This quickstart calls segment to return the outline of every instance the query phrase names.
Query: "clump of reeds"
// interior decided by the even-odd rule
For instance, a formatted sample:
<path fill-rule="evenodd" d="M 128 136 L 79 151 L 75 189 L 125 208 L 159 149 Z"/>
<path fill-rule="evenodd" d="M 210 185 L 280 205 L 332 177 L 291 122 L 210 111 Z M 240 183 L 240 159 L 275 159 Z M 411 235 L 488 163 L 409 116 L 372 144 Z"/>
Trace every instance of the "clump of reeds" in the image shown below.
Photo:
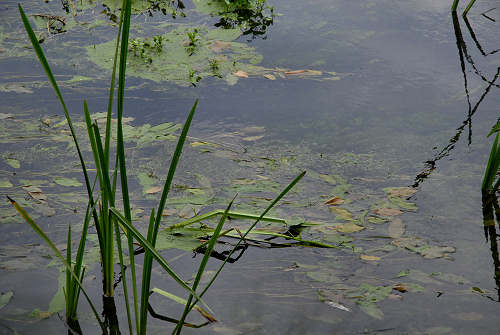
<path fill-rule="evenodd" d="M 66 301 L 66 322 L 76 333 L 82 333 L 78 324 L 77 309 L 80 293 L 83 292 L 104 334 L 118 334 L 119 330 L 113 298 L 114 294 L 114 264 L 116 263 L 115 246 L 117 251 L 121 272 L 129 332 L 142 335 L 146 334 L 153 259 L 162 267 L 172 280 L 176 281 L 189 296 L 185 303 L 185 308 L 173 332 L 178 335 L 181 331 L 186 317 L 198 302 L 205 304 L 201 298 L 212 284 L 226 263 L 245 237 L 251 230 L 303 176 L 305 172 L 296 177 L 271 203 L 255 221 L 232 250 L 204 289 L 197 293 L 201 278 L 218 238 L 222 235 L 221 231 L 231 206 L 232 201 L 224 212 L 209 241 L 205 244 L 206 250 L 191 287 L 175 272 L 155 248 L 161 220 L 170 188 L 197 105 L 197 100 L 189 113 L 178 140 L 170 165 L 158 206 L 152 209 L 146 238 L 135 228 L 132 221 L 124 145 L 123 128 L 124 93 L 131 11 L 131 0 L 123 0 L 114 58 L 108 102 L 106 124 L 103 137 L 96 122 L 92 121 L 87 103 L 83 101 L 84 116 L 89 140 L 93 156 L 96 173 L 92 181 L 80 148 L 79 142 L 63 97 L 39 42 L 20 4 L 19 11 L 30 40 L 42 66 L 58 98 L 64 112 L 80 161 L 88 195 L 88 204 L 75 260 L 73 261 L 71 245 L 71 228 L 68 227 L 66 258 L 64 257 L 54 244 L 20 205 L 10 198 L 12 204 L 30 225 L 47 243 L 66 268 L 66 281 L 64 289 Z M 100 317 L 94 304 L 82 285 L 85 269 L 83 265 L 84 252 L 87 234 L 92 219 L 98 238 L 103 286 L 104 321 Z M 117 123 L 116 153 L 114 159 L 114 168 L 110 170 L 111 156 L 111 122 L 113 107 L 116 73 L 118 67 L 118 74 L 116 107 Z M 134 254 L 134 240 L 145 249 L 142 276 L 137 276 Z M 129 300 L 130 295 L 124 263 L 124 253 L 121 235 L 126 234 L 129 262 L 130 276 L 132 283 L 132 304 Z M 123 206 L 121 210 L 114 206 L 120 193 Z M 111 306 L 110 312 L 106 306 Z"/>

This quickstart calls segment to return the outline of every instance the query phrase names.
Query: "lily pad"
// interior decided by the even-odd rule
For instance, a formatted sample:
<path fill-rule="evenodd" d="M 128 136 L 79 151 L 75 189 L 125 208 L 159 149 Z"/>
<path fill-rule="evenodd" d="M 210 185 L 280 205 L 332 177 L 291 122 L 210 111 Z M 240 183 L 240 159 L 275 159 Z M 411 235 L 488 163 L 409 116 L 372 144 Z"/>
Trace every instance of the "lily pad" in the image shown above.
<path fill-rule="evenodd" d="M 55 177 L 54 180 L 55 183 L 62 186 L 73 187 L 78 187 L 84 185 L 76 179 L 74 178 L 59 177 Z"/>

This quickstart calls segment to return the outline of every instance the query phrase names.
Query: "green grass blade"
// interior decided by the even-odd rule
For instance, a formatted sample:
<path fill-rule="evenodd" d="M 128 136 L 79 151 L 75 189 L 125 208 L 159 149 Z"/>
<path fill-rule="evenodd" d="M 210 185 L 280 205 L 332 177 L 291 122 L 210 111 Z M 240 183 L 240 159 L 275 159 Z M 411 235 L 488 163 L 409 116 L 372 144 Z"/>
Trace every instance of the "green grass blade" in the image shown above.
<path fill-rule="evenodd" d="M 164 229 L 169 230 L 173 230 L 184 227 L 189 225 L 221 215 L 224 213 L 224 210 L 215 210 L 210 212 L 200 215 L 170 226 Z M 237 219 L 248 219 L 255 220 L 259 218 L 259 215 L 255 215 L 241 212 L 229 211 L 227 217 Z M 272 222 L 286 224 L 286 220 L 280 218 L 265 216 L 260 221 Z"/>
<path fill-rule="evenodd" d="M 464 11 L 462 15 L 465 17 L 465 15 L 466 17 L 469 11 L 472 7 L 474 4 L 476 0 L 471 0 L 468 5 Z"/>
<path fill-rule="evenodd" d="M 229 253 L 224 261 L 203 290 L 199 295 L 201 298 L 206 293 L 218 276 L 227 262 L 248 234 L 267 213 L 295 186 L 305 175 L 306 171 L 305 171 L 300 174 L 280 193 L 262 213 L 260 216 L 250 227 Z M 178 327 L 177 334 L 180 334 L 180 330 L 183 329 Z M 197 303 L 198 298 L 194 297 L 196 298 L 193 305 Z M 192 309 L 191 305 L 189 309 Z"/>
<path fill-rule="evenodd" d="M 21 5 L 18 3 L 18 8 L 26 31 L 39 60 L 61 104 L 77 151 L 84 176 L 88 195 L 92 206 L 94 208 L 93 213 L 94 220 L 97 222 L 98 218 L 97 212 L 94 207 L 94 203 L 89 179 L 86 167 L 73 126 L 69 113 L 59 88 L 38 40 Z"/>
<path fill-rule="evenodd" d="M 150 252 L 146 250 L 145 253 L 143 265 L 142 281 L 141 294 L 140 317 L 140 332 L 137 334 L 146 334 L 148 313 L 149 295 L 152 267 L 153 257 Z M 155 218 L 155 213 L 154 208 L 151 211 L 147 234 L 147 239 L 153 246 L 153 234 Z"/>
<path fill-rule="evenodd" d="M 497 173 L 500 166 L 500 147 L 498 146 L 499 138 L 500 133 L 497 133 L 493 144 L 485 171 L 482 184 L 482 191 L 490 191 L 492 187 Z"/>
<path fill-rule="evenodd" d="M 223 214 L 210 239 L 202 260 L 200 264 L 195 278 L 193 284 L 192 289 L 195 293 L 204 272 L 210 256 L 215 246 L 216 242 L 220 235 L 223 226 L 228 216 L 228 213 L 234 201 L 234 197 L 233 199 L 228 205 Z M 191 304 L 193 299 L 193 295 L 191 293 L 185 305 L 185 308 L 181 317 L 174 330 L 179 334 L 186 318 L 190 311 L 194 308 L 195 304 Z"/>
<path fill-rule="evenodd" d="M 157 212 L 153 234 L 153 239 L 155 242 L 157 237 L 162 215 L 173 179 L 182 151 L 188 131 L 190 127 L 196 109 L 198 102 L 197 98 L 189 113 L 184 125 L 171 161 L 166 180 L 163 189 L 161 198 L 156 212 Z"/>
<path fill-rule="evenodd" d="M 64 257 L 53 243 L 49 238 L 43 231 L 33 220 L 23 208 L 15 201 L 12 198 L 8 197 L 10 202 L 32 228 L 49 246 L 55 254 L 61 261 L 68 271 L 70 271 L 73 278 L 76 282 L 85 296 L 93 312 L 96 319 L 101 327 L 104 334 L 107 334 L 107 330 L 99 316 L 95 307 L 90 298 L 86 292 L 80 280 Z"/>
<path fill-rule="evenodd" d="M 190 126 L 197 106 L 198 100 L 196 100 L 185 122 L 177 143 L 176 148 L 172 157 L 166 180 L 163 189 L 161 198 L 158 206 L 157 215 L 153 223 L 151 220 L 148 230 L 148 243 L 149 241 L 154 249 L 155 246 L 163 211 L 165 207 L 166 201 L 175 173 Z M 147 311 L 149 296 L 150 283 L 153 258 L 151 254 L 146 253 L 144 260 L 143 277 L 141 296 L 141 311 L 140 334 L 145 335 L 146 333 Z"/>
<path fill-rule="evenodd" d="M 149 252 L 150 252 L 155 259 L 174 280 L 183 288 L 191 294 L 202 302 L 202 304 L 206 305 L 190 287 L 173 271 L 165 260 L 156 250 L 133 225 L 131 225 L 125 217 L 115 208 L 110 208 L 111 212 L 125 230 L 131 233 L 136 240 Z"/>
<path fill-rule="evenodd" d="M 451 11 L 456 11 L 459 1 L 460 0 L 454 0 L 453 5 L 452 3 Z"/>

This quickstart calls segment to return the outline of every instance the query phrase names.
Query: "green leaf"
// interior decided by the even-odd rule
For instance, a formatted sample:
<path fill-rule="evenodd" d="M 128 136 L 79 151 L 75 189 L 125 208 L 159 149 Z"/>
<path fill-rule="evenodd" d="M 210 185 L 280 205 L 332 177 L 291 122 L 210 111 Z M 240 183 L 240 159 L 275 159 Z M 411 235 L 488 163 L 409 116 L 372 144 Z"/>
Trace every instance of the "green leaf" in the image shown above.
<path fill-rule="evenodd" d="M 0 293 L 0 309 L 1 309 L 7 305 L 13 296 L 15 294 L 11 291 L 4 293 Z"/>
<path fill-rule="evenodd" d="M 70 187 L 71 186 L 75 187 L 82 186 L 82 183 L 77 180 L 78 179 L 73 178 L 59 177 L 55 177 L 54 180 L 55 183 L 62 186 L 66 186 Z"/>

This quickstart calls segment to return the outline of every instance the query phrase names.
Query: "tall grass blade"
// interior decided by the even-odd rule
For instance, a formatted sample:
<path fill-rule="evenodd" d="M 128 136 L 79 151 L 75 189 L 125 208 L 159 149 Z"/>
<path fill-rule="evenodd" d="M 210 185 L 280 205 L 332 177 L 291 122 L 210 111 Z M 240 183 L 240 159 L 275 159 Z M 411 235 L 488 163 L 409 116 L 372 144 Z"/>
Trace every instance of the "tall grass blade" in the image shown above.
<path fill-rule="evenodd" d="M 84 176 L 89 199 L 93 208 L 94 206 L 90 183 L 86 167 L 73 126 L 68 110 L 58 86 L 38 40 L 21 5 L 18 3 L 18 8 L 26 31 L 33 47 L 46 74 L 61 104 L 73 139 L 75 144 Z M 94 220 L 98 221 L 97 213 L 94 208 L 93 212 Z"/>
<path fill-rule="evenodd" d="M 466 17 L 469 11 L 472 7 L 476 1 L 477 0 L 471 0 L 464 11 L 462 15 L 463 16 L 465 17 L 465 15 Z"/>
<path fill-rule="evenodd" d="M 228 216 L 228 213 L 234 201 L 234 197 L 233 199 L 228 205 L 223 214 L 210 239 L 202 260 L 200 264 L 195 278 L 193 284 L 192 289 L 195 293 L 204 272 L 210 256 L 215 246 L 216 242 L 220 235 L 223 226 Z M 181 329 L 187 316 L 196 303 L 191 306 L 191 303 L 193 299 L 193 295 L 191 293 L 185 305 L 185 308 L 181 317 L 179 321 L 176 326 L 176 329 Z"/>
<path fill-rule="evenodd" d="M 193 294 L 195 298 L 199 299 L 202 304 L 206 305 L 192 289 L 173 271 L 165 260 L 138 230 L 115 208 L 110 208 L 110 211 L 120 224 L 124 230 L 130 232 L 133 236 L 142 246 L 146 250 L 151 253 L 154 258 L 173 279 L 183 288 L 191 294 Z"/>
<path fill-rule="evenodd" d="M 107 334 L 107 330 L 99 316 L 95 307 L 90 298 L 86 292 L 80 280 L 73 270 L 71 266 L 57 248 L 54 244 L 38 225 L 34 221 L 22 207 L 15 201 L 11 198 L 7 196 L 7 197 L 11 203 L 21 215 L 25 220 L 32 228 L 49 246 L 55 254 L 61 261 L 68 271 L 70 272 L 73 279 L 78 285 L 86 298 L 93 312 L 96 319 L 101 327 L 104 334 Z"/>
<path fill-rule="evenodd" d="M 177 143 L 176 148 L 172 157 L 160 200 L 157 211 L 156 210 L 157 215 L 154 221 L 151 221 L 148 229 L 148 242 L 150 242 L 153 248 L 155 247 L 161 219 L 168 195 L 175 173 L 190 126 L 199 100 L 196 100 L 189 113 L 182 130 Z M 146 333 L 147 321 L 147 311 L 149 295 L 152 264 L 153 259 L 151 254 L 146 253 L 144 260 L 143 277 L 141 296 L 141 313 L 140 334 L 145 335 Z"/>
<path fill-rule="evenodd" d="M 203 290 L 199 295 L 201 298 L 206 293 L 218 276 L 227 262 L 237 249 L 241 243 L 246 237 L 249 233 L 274 206 L 304 177 L 306 170 L 300 174 L 280 193 L 262 213 L 259 217 L 249 228 L 243 235 L 241 238 L 226 257 L 224 261 L 216 272 Z M 180 334 L 182 328 L 182 324 L 174 329 L 173 334 Z M 189 311 L 193 308 L 196 303 L 198 298 L 195 295 L 195 301 L 189 307 Z"/>
<path fill-rule="evenodd" d="M 451 11 L 456 11 L 459 1 L 460 0 L 454 0 L 453 5 L 452 3 Z"/>

